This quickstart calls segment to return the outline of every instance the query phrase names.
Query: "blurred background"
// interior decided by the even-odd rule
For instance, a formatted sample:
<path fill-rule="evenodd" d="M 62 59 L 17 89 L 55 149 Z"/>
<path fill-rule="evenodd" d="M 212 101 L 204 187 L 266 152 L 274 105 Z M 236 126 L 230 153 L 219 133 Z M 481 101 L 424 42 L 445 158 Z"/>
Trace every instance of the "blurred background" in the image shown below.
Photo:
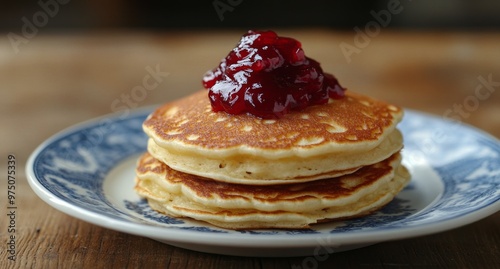
<path fill-rule="evenodd" d="M 303 1 L 223 0 L 190 1 L 116 0 L 17 0 L 3 1 L 0 7 L 0 122 L 3 128 L 0 132 L 0 156 L 15 155 L 18 162 L 19 204 L 23 204 L 23 217 L 19 219 L 20 246 L 18 262 L 28 267 L 36 262 L 57 262 L 58 257 L 68 257 L 72 263 L 87 262 L 94 253 L 87 243 L 96 240 L 98 247 L 105 241 L 115 259 L 126 259 L 121 245 L 112 244 L 122 235 L 105 233 L 106 237 L 89 237 L 99 232 L 89 225 L 71 220 L 42 203 L 29 188 L 24 176 L 25 161 L 38 145 L 59 131 L 84 121 L 115 112 L 125 113 L 140 107 L 156 106 L 202 89 L 201 79 L 206 71 L 215 68 L 248 29 L 272 29 L 282 36 L 294 37 L 301 42 L 306 55 L 319 61 L 324 71 L 335 75 L 348 91 L 359 92 L 403 107 L 470 124 L 500 139 L 500 0 L 348 0 L 342 1 L 314 0 Z M 482 253 L 473 248 L 468 252 L 468 245 L 480 245 L 488 239 L 493 230 L 484 225 L 473 228 L 480 235 L 468 234 L 459 246 L 447 244 L 443 238 L 455 238 L 454 234 L 424 242 L 426 246 L 442 246 L 451 252 L 461 253 L 463 245 L 465 261 Z M 161 253 L 133 242 L 135 248 L 142 249 L 148 254 Z M 7 175 L 7 162 L 0 162 L 0 174 Z M 410 249 L 411 258 L 420 257 Z M 0 233 L 5 243 L 7 233 Z M 486 245 L 487 249 L 495 249 L 495 245 Z M 433 255 L 444 262 L 449 260 Z M 498 223 L 498 215 L 491 225 Z"/>
<path fill-rule="evenodd" d="M 293 37 L 301 41 L 307 55 L 320 61 L 324 70 L 337 76 L 342 85 L 351 90 L 371 95 L 405 107 L 425 111 L 441 116 L 451 109 L 453 116 L 500 136 L 500 94 L 493 92 L 476 104 L 475 90 L 483 80 L 500 81 L 500 0 L 430 0 L 342 1 L 312 0 L 308 1 L 218 0 L 197 1 L 109 0 L 105 1 L 47 0 L 3 1 L 0 10 L 0 111 L 2 123 L 9 127 L 0 133 L 2 141 L 16 140 L 20 143 L 7 143 L 3 150 L 18 152 L 26 157 L 34 147 L 54 133 L 70 125 L 98 116 L 114 112 L 116 103 L 129 109 L 166 102 L 184 96 L 201 88 L 201 78 L 206 71 L 215 67 L 248 29 L 274 29 L 281 35 Z M 152 69 L 162 74 L 156 88 L 145 93 L 133 90 L 151 73 Z M 468 99 L 468 112 L 456 111 L 457 105 L 463 107 Z M 360 38 L 359 28 L 368 38 Z M 18 125 L 18 121 L 28 121 L 29 124 Z"/>
<path fill-rule="evenodd" d="M 380 0 L 374 1 L 330 1 L 326 0 L 308 1 L 292 1 L 278 0 L 274 1 L 252 0 L 216 0 L 196 1 L 112 0 L 105 1 L 89 0 L 85 1 L 67 0 L 21 0 L 17 1 L 4 1 L 0 13 L 0 30 L 11 31 L 19 29 L 23 25 L 22 16 L 28 17 L 40 10 L 41 6 L 50 6 L 52 2 L 57 2 L 62 10 L 47 23 L 46 30 L 66 30 L 70 31 L 109 28 L 132 28 L 161 30 L 172 29 L 253 28 L 314 27 L 323 27 L 339 29 L 351 28 L 373 18 L 369 11 L 387 8 L 388 2 Z M 406 9 L 404 16 L 399 16 L 392 21 L 390 27 L 398 28 L 469 29 L 496 29 L 500 27 L 500 0 L 446 0 L 436 1 L 428 0 L 420 1 L 402 0 L 395 2 L 400 2 L 403 7 L 412 7 Z"/>

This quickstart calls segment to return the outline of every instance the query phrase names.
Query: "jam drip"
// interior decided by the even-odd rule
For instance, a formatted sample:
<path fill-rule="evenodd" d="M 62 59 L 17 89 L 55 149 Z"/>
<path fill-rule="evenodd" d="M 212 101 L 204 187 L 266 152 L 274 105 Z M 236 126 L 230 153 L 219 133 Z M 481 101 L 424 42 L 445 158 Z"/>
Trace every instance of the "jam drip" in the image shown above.
<path fill-rule="evenodd" d="M 299 110 L 311 105 L 324 104 L 331 98 L 338 99 L 343 97 L 345 89 L 339 85 L 338 81 L 333 75 L 323 72 L 318 62 L 305 56 L 301 43 L 292 38 L 280 37 L 273 31 L 250 31 L 242 37 L 238 45 L 223 59 L 218 67 L 211 71 L 207 72 L 203 78 L 203 86 L 209 90 L 209 96 L 213 111 L 225 111 L 231 114 L 238 114 L 247 112 L 262 118 L 274 118 L 281 117 L 291 110 Z"/>

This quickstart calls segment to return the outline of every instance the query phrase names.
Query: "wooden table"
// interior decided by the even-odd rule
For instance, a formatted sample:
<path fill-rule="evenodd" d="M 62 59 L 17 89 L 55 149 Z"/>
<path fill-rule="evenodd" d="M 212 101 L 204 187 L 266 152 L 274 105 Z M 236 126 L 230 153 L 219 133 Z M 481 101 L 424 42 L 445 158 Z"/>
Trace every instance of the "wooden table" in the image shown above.
<path fill-rule="evenodd" d="M 2 163 L 0 237 L 0 268 L 154 268 L 158 267 L 185 268 L 296 268 L 303 265 L 304 257 L 290 258 L 256 258 L 215 255 L 195 252 L 166 245 L 149 239 L 105 229 L 68 216 L 52 208 L 40 200 L 28 186 L 25 175 L 25 161 L 36 146 L 59 130 L 82 121 L 113 112 L 112 103 L 130 93 L 135 86 L 142 84 L 148 68 L 156 68 L 169 74 L 142 100 L 137 99 L 129 104 L 130 108 L 162 103 L 188 94 L 201 88 L 200 79 L 205 71 L 214 67 L 236 43 L 243 31 L 225 32 L 181 32 L 147 33 L 112 32 L 69 34 L 44 34 L 42 28 L 38 35 L 17 46 L 17 54 L 6 35 L 0 37 L 0 113 L 2 128 L 0 134 Z M 361 45 L 347 58 L 340 48 L 340 44 L 356 45 L 354 31 L 338 32 L 314 29 L 278 31 L 284 35 L 293 36 L 302 41 L 305 51 L 310 57 L 320 60 L 324 69 L 336 75 L 344 86 L 408 108 L 424 111 L 441 116 L 474 94 L 480 77 L 492 76 L 494 82 L 500 81 L 500 37 L 499 33 L 396 32 L 385 29 Z M 317 264 L 321 268 L 398 268 L 500 268 L 500 213 L 497 213 L 473 224 L 442 233 L 409 239 L 382 243 L 359 249 L 330 255 L 328 259 Z M 461 115 L 460 120 L 500 137 L 500 86 L 477 106 Z M 16 158 L 17 186 L 16 201 L 18 208 L 16 217 L 17 261 L 8 261 L 6 252 L 8 221 L 6 209 L 7 199 L 6 194 L 7 154 L 14 154 Z"/>

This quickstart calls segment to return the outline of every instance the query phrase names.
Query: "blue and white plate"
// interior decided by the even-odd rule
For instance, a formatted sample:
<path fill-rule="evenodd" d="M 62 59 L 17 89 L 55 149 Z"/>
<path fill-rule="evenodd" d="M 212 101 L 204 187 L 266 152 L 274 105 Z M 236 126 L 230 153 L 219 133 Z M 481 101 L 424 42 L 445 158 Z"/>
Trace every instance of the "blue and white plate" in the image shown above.
<path fill-rule="evenodd" d="M 147 138 L 141 127 L 143 121 L 153 108 L 148 108 L 127 113 L 115 114 L 80 124 L 58 133 L 38 147 L 30 157 L 27 166 L 27 174 L 30 185 L 40 198 L 55 208 L 67 214 L 85 221 L 114 230 L 151 238 L 174 246 L 211 253 L 245 256 L 290 256 L 323 255 L 385 241 L 420 236 L 447 230 L 468 224 L 497 212 L 500 208 L 500 144 L 498 140 L 469 126 L 408 110 L 399 127 L 405 136 L 404 162 L 412 174 L 411 183 L 389 204 L 376 214 L 355 220 L 317 225 L 307 230 L 257 230 L 235 231 L 222 229 L 200 222 L 161 215 L 150 209 L 145 201 L 140 199 L 133 190 L 135 162 L 139 155 L 145 151 Z"/>

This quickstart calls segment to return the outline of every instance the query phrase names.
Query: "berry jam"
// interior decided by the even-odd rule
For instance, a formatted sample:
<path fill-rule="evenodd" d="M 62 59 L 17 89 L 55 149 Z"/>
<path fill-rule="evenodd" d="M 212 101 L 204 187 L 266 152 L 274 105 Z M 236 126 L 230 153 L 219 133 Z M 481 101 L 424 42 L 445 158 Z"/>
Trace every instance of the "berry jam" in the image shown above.
<path fill-rule="evenodd" d="M 323 72 L 318 62 L 305 56 L 300 42 L 292 38 L 280 37 L 273 31 L 250 31 L 242 37 L 237 46 L 221 62 L 218 67 L 211 71 L 207 72 L 203 78 L 203 86 L 209 90 L 209 96 L 213 111 L 225 111 L 231 114 L 249 113 L 262 118 L 280 118 L 291 110 L 299 110 L 311 105 L 324 104 L 331 98 L 338 99 L 343 97 L 345 89 L 341 87 L 334 76 Z"/>

